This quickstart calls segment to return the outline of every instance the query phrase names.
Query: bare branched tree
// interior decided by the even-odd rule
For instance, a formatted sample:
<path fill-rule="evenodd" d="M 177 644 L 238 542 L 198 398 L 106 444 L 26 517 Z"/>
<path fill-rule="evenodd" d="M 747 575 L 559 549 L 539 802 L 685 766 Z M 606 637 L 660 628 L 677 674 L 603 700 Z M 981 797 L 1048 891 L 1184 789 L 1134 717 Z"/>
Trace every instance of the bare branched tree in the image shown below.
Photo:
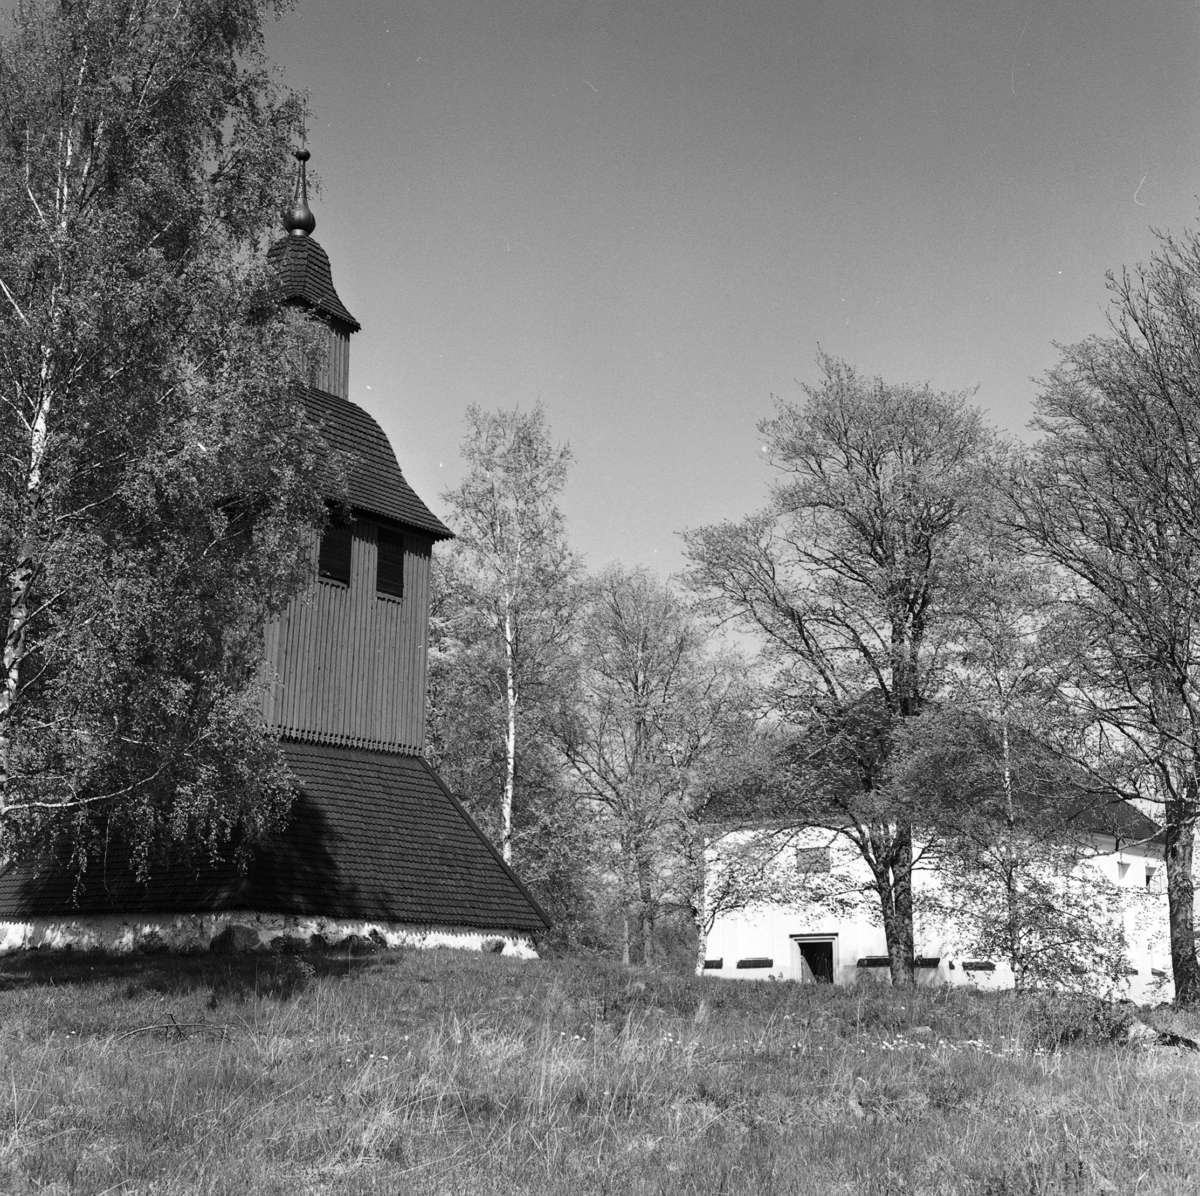
<path fill-rule="evenodd" d="M 822 380 L 800 405 L 780 403 L 776 417 L 760 425 L 773 462 L 783 473 L 767 509 L 736 524 L 725 523 L 686 533 L 693 585 L 705 598 L 710 611 L 762 637 L 765 658 L 775 669 L 778 708 L 802 733 L 782 758 L 777 784 L 792 794 L 792 817 L 835 830 L 854 843 L 874 878 L 895 984 L 915 984 L 912 891 L 914 856 L 912 811 L 889 785 L 890 740 L 897 721 L 916 716 L 940 686 L 941 655 L 954 618 L 969 599 L 971 549 L 978 541 L 984 515 L 984 466 L 993 438 L 964 395 L 934 392 L 929 386 L 895 386 L 862 377 L 847 364 L 821 355 Z"/>
<path fill-rule="evenodd" d="M 1012 488 L 1013 522 L 1025 548 L 1058 569 L 1063 580 L 1062 597 L 1071 614 L 1074 648 L 1059 691 L 1082 729 L 1075 755 L 1132 796 L 1157 802 L 1164 815 L 1172 961 L 1177 1002 L 1200 1001 L 1200 978 L 1193 917 L 1193 851 L 1200 800 L 1200 239 L 1191 231 L 1179 239 L 1163 236 L 1149 264 L 1110 278 L 1110 334 L 1062 348 L 1062 360 L 1049 374 L 1039 400 L 1036 424 L 1045 435 Z"/>
<path fill-rule="evenodd" d="M 711 647 L 709 632 L 681 597 L 649 571 L 612 566 L 590 581 L 577 644 L 576 687 L 555 725 L 556 740 L 577 791 L 600 812 L 595 833 L 619 880 L 626 960 L 647 961 L 652 957 L 655 923 L 663 913 L 685 912 L 703 938 L 704 813 L 723 767 L 742 750 L 752 730 L 750 677 L 744 662 L 732 652 Z"/>

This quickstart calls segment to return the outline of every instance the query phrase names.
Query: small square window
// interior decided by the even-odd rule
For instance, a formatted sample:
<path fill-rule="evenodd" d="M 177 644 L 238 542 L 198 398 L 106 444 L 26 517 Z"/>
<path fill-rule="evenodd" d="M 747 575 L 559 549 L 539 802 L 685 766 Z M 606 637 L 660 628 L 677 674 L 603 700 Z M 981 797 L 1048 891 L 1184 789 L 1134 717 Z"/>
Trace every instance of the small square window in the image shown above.
<path fill-rule="evenodd" d="M 404 538 L 401 534 L 381 527 L 378 534 L 376 593 L 398 598 L 403 597 L 404 567 Z"/>
<path fill-rule="evenodd" d="M 351 572 L 352 548 L 352 532 L 350 522 L 331 513 L 331 521 L 321 538 L 318 560 L 318 576 L 322 579 L 334 581 L 349 585 Z"/>

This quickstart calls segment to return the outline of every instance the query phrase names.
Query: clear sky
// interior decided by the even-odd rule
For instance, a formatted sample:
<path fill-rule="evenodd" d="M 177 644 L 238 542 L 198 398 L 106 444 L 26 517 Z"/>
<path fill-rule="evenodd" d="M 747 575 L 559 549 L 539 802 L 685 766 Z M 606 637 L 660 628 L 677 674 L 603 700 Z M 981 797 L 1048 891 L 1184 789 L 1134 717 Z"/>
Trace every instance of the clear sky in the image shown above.
<path fill-rule="evenodd" d="M 324 190 L 313 205 L 341 298 L 365 328 L 352 341 L 351 396 L 381 421 L 413 486 L 440 515 L 439 492 L 457 480 L 464 408 L 544 404 L 557 439 L 568 441 L 577 459 L 564 503 L 574 542 L 594 568 L 613 560 L 678 569 L 680 529 L 744 514 L 762 504 L 768 479 L 755 423 L 816 378 L 816 347 L 891 381 L 930 381 L 940 389 L 978 388 L 976 400 L 1000 426 L 1019 432 L 1029 417 L 1037 377 L 1056 360 L 1053 345 L 1103 330 L 1104 272 L 1149 256 L 1152 227 L 1179 230 L 1200 215 L 1200 7 L 1195 0 L 823 0 L 347 0 L 302 0 L 268 32 L 268 49 L 291 86 L 309 91 L 315 116 L 308 142 Z"/>

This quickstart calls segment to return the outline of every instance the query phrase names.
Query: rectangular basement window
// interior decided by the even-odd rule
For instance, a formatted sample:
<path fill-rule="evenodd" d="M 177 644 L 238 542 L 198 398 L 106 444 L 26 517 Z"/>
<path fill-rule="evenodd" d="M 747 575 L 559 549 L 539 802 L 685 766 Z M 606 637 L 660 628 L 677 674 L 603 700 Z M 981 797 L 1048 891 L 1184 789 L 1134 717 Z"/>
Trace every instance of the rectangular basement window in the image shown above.
<path fill-rule="evenodd" d="M 889 956 L 866 956 L 859 959 L 855 965 L 859 968 L 890 968 L 891 961 Z M 916 956 L 913 961 L 916 969 L 937 969 L 940 964 L 940 957 L 926 957 Z"/>
<path fill-rule="evenodd" d="M 723 957 L 719 957 L 712 959 L 705 959 L 703 967 L 706 970 L 722 969 L 723 965 Z"/>
<path fill-rule="evenodd" d="M 773 967 L 773 959 L 768 957 L 752 957 L 739 960 L 736 965 L 736 969 L 765 969 Z"/>
<path fill-rule="evenodd" d="M 377 595 L 398 598 L 403 597 L 404 568 L 404 538 L 402 534 L 380 527 L 378 534 L 376 588 Z"/>
<path fill-rule="evenodd" d="M 352 553 L 352 533 L 350 521 L 335 512 L 331 512 L 331 521 L 321 537 L 318 559 L 318 575 L 321 580 L 334 581 L 348 586 L 350 581 Z"/>

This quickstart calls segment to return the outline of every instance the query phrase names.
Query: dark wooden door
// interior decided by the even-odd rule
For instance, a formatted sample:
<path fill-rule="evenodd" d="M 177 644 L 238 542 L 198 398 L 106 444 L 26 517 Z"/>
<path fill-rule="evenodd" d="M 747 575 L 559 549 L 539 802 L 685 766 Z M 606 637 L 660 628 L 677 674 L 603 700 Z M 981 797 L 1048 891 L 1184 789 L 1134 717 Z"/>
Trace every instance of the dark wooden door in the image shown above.
<path fill-rule="evenodd" d="M 833 983 L 833 942 L 800 942 L 798 945 L 803 959 L 815 982 L 822 983 Z"/>

